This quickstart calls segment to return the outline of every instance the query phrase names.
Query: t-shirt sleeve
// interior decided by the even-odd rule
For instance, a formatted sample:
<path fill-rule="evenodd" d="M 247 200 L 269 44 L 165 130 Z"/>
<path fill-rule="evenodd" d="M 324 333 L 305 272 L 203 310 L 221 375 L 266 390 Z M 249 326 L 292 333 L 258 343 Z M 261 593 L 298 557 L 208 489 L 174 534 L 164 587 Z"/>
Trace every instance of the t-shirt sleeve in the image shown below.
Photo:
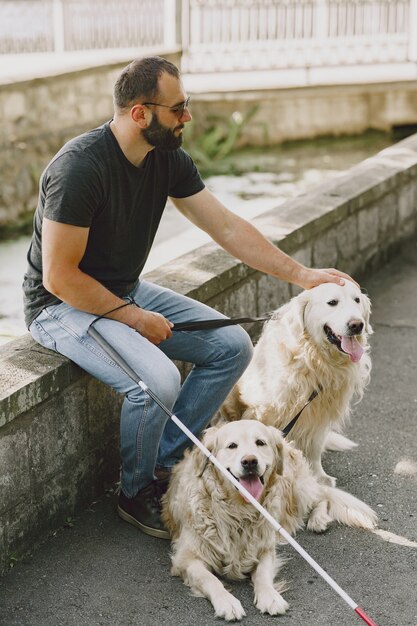
<path fill-rule="evenodd" d="M 45 196 L 43 217 L 59 222 L 76 226 L 86 227 L 90 226 L 94 216 L 100 208 L 103 196 L 103 191 L 98 170 L 91 158 L 80 152 L 72 151 L 60 156 L 50 164 L 45 172 L 42 182 L 42 189 Z"/>
<path fill-rule="evenodd" d="M 205 185 L 195 164 L 189 154 L 182 149 L 179 149 L 172 153 L 173 158 L 171 164 L 169 192 L 169 196 L 177 198 L 184 198 L 195 194 L 204 189 Z"/>

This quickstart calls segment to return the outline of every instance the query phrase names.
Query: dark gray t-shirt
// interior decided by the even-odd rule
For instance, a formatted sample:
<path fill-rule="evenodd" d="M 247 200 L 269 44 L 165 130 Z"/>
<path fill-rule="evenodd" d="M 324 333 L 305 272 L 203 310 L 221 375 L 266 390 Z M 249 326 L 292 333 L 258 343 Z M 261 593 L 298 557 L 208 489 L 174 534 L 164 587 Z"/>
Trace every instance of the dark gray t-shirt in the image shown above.
<path fill-rule="evenodd" d="M 38 205 L 34 217 L 34 230 L 28 254 L 28 268 L 23 282 L 25 320 L 28 327 L 44 307 L 61 302 L 42 286 L 42 225 L 43 217 L 59 222 L 90 228 L 86 250 L 79 266 L 82 271 L 96 279 L 116 295 L 124 296 L 133 288 L 144 266 L 153 242 L 168 196 L 180 198 L 191 196 L 203 189 L 204 184 L 192 159 L 184 150 L 163 151 L 156 148 L 148 153 L 140 167 L 135 167 L 124 155 L 108 123 L 67 142 L 51 161 L 41 176 Z"/>

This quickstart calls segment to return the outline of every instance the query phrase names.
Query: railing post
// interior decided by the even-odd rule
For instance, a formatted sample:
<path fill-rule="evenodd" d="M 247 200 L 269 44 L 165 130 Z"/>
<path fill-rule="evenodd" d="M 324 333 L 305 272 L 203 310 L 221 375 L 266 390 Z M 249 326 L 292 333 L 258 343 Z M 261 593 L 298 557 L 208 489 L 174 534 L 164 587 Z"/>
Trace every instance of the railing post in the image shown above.
<path fill-rule="evenodd" d="M 179 25 L 180 33 L 179 40 L 181 47 L 181 70 L 183 73 L 189 71 L 189 57 L 190 35 L 190 11 L 189 0 L 178 0 L 178 5 L 180 5 L 179 14 Z"/>
<path fill-rule="evenodd" d="M 329 5 L 327 0 L 318 0 L 315 7 L 315 15 L 313 35 L 313 39 L 315 39 L 318 41 L 328 38 L 329 18 Z"/>
<path fill-rule="evenodd" d="M 311 51 L 307 48 L 304 52 L 305 58 L 305 63 L 306 67 L 313 65 L 323 65 L 323 50 L 327 49 L 327 43 L 329 35 L 329 4 L 328 0 L 316 0 L 316 3 L 314 7 L 313 30 L 312 34 L 313 44 L 313 55 L 311 55 Z"/>
<path fill-rule="evenodd" d="M 65 48 L 64 25 L 64 21 L 63 0 L 53 0 L 53 30 L 54 52 L 64 52 Z"/>
<path fill-rule="evenodd" d="M 169 48 L 174 47 L 179 44 L 181 29 L 181 2 L 177 0 L 164 0 L 164 45 Z"/>
<path fill-rule="evenodd" d="M 409 61 L 417 63 L 417 0 L 410 0 L 409 7 L 409 28 L 408 33 L 409 37 L 408 44 L 408 59 Z"/>

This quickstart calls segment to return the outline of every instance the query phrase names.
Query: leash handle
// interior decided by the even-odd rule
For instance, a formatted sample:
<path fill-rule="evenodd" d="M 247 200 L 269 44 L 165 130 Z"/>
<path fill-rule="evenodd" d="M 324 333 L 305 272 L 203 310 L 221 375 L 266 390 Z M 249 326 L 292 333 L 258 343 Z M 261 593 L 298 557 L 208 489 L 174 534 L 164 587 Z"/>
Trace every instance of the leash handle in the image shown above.
<path fill-rule="evenodd" d="M 205 330 L 246 323 L 265 321 L 271 319 L 271 314 L 258 317 L 225 318 L 212 319 L 208 320 L 200 320 L 189 322 L 181 322 L 177 323 L 173 326 L 172 331 L 186 331 Z"/>

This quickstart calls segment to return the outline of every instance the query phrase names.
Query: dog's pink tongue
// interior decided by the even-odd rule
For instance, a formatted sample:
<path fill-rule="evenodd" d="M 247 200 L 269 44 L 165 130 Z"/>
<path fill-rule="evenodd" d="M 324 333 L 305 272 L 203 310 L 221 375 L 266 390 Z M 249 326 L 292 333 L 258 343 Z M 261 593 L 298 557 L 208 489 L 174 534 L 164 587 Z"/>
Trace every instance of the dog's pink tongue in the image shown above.
<path fill-rule="evenodd" d="M 240 483 L 252 496 L 254 498 L 258 501 L 260 498 L 263 490 L 263 486 L 258 476 L 254 476 L 249 476 L 244 478 L 240 478 Z M 245 499 L 247 502 L 246 498 Z"/>
<path fill-rule="evenodd" d="M 347 353 L 352 361 L 356 363 L 360 360 L 364 352 L 364 350 L 357 340 L 356 337 L 352 336 L 350 337 L 342 336 L 341 341 L 341 346 L 343 351 Z"/>

